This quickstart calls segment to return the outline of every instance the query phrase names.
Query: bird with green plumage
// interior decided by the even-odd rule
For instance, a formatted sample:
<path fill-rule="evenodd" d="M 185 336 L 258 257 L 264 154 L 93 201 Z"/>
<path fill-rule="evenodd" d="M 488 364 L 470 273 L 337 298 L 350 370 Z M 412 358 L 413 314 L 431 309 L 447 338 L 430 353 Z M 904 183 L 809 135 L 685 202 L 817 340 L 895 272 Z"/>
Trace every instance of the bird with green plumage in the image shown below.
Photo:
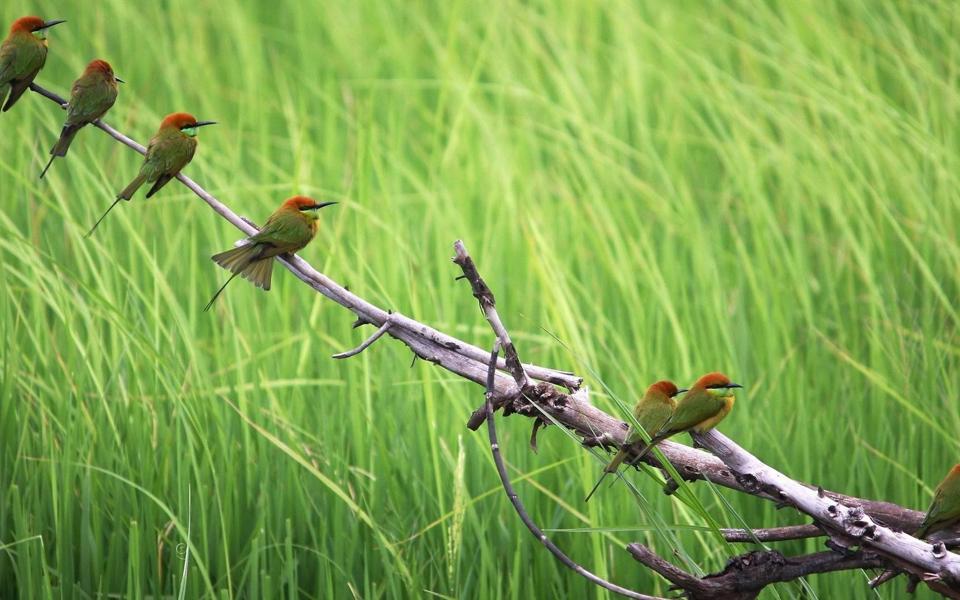
<path fill-rule="evenodd" d="M 960 522 L 960 464 L 956 464 L 948 473 L 936 488 L 933 501 L 928 509 L 924 519 L 914 536 L 922 539 L 935 532 L 952 527 Z"/>
<path fill-rule="evenodd" d="M 152 197 L 172 179 L 193 159 L 198 143 L 196 137 L 200 127 L 214 125 L 215 121 L 200 121 L 190 114 L 179 112 L 168 115 L 164 118 L 157 132 L 148 144 L 143 164 L 137 176 L 119 193 L 114 201 L 87 233 L 88 237 L 121 199 L 129 201 L 144 183 L 154 183 L 146 195 L 146 199 Z"/>
<path fill-rule="evenodd" d="M 212 260 L 225 269 L 233 273 L 213 296 L 203 310 L 208 311 L 229 283 L 238 275 L 248 280 L 256 286 L 267 291 L 271 289 L 272 270 L 275 257 L 296 252 L 305 247 L 317 234 L 319 217 L 316 210 L 337 202 L 317 202 L 309 197 L 295 196 L 286 200 L 268 219 L 258 233 L 240 242 L 239 246 L 213 256 Z"/>
<path fill-rule="evenodd" d="M 124 81 L 116 76 L 110 64 L 104 60 L 95 59 L 88 64 L 84 71 L 71 88 L 71 96 L 67 106 L 67 116 L 58 141 L 50 151 L 51 157 L 40 175 L 42 179 L 56 158 L 65 156 L 76 134 L 86 125 L 101 118 L 114 104 L 118 96 L 119 84 Z"/>
<path fill-rule="evenodd" d="M 0 46 L 0 102 L 6 99 L 1 111 L 7 112 L 27 90 L 45 64 L 48 52 L 47 29 L 65 21 L 61 19 L 45 20 L 35 16 L 26 16 L 15 20 L 12 24 L 8 35 Z"/>
<path fill-rule="evenodd" d="M 675 396 L 688 390 L 678 388 L 673 382 L 666 380 L 660 380 L 648 387 L 644 394 L 636 404 L 633 410 L 633 415 L 637 423 L 648 437 L 660 431 L 673 414 L 677 404 Z M 610 463 L 605 467 L 602 475 L 584 501 L 588 501 L 608 474 L 614 473 L 618 470 L 619 466 L 637 447 L 644 439 L 637 427 L 631 426 L 627 434 L 626 440 Z"/>
<path fill-rule="evenodd" d="M 690 431 L 701 433 L 711 430 L 732 411 L 735 401 L 734 389 L 743 387 L 733 382 L 721 372 L 711 372 L 700 377 L 689 389 L 685 396 L 679 400 L 672 415 L 658 430 L 652 431 L 650 440 L 637 455 L 637 460 L 641 459 L 659 442 L 681 432 Z"/>

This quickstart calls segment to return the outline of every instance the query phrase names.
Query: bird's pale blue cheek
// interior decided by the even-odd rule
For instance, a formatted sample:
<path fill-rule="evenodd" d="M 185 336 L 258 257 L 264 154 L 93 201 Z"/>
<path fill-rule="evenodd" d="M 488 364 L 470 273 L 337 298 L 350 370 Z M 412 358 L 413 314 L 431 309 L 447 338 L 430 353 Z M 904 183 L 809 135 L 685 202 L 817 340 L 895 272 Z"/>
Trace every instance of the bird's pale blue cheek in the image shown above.
<path fill-rule="evenodd" d="M 191 128 L 186 128 L 181 130 L 183 133 L 189 137 L 195 137 L 197 136 L 198 128 L 193 127 Z"/>
<path fill-rule="evenodd" d="M 724 398 L 733 395 L 733 390 L 728 388 L 708 388 L 707 390 L 712 396 Z"/>
<path fill-rule="evenodd" d="M 32 32 L 34 37 L 39 40 L 44 41 L 47 39 L 46 32 L 43 30 L 38 31 Z"/>

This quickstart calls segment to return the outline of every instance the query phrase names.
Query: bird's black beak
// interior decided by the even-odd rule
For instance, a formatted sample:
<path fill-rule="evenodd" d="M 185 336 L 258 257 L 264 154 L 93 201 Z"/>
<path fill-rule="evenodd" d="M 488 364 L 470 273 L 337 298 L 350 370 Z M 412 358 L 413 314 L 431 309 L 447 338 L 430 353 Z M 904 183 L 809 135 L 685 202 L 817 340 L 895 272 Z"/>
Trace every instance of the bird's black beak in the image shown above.
<path fill-rule="evenodd" d="M 50 20 L 44 22 L 41 26 L 33 31 L 38 31 L 46 29 L 67 21 L 64 19 L 54 19 Z"/>
<path fill-rule="evenodd" d="M 743 386 L 739 384 L 735 383 L 730 383 L 725 386 L 729 389 L 732 388 L 743 388 Z"/>
<path fill-rule="evenodd" d="M 190 126 L 193 127 L 200 127 L 217 124 L 217 122 L 213 121 L 199 121 L 194 124 Z"/>
<path fill-rule="evenodd" d="M 114 76 L 115 81 L 119 83 L 126 83 L 126 81 L 116 76 Z"/>
<path fill-rule="evenodd" d="M 317 210 L 324 207 L 336 204 L 339 202 L 331 201 L 327 201 L 329 202 L 324 202 L 301 208 L 300 210 L 303 211 L 313 210 Z"/>
<path fill-rule="evenodd" d="M 690 390 L 687 388 L 681 388 L 683 389 L 678 389 L 674 395 L 674 396 L 678 395 L 682 393 L 688 392 Z"/>

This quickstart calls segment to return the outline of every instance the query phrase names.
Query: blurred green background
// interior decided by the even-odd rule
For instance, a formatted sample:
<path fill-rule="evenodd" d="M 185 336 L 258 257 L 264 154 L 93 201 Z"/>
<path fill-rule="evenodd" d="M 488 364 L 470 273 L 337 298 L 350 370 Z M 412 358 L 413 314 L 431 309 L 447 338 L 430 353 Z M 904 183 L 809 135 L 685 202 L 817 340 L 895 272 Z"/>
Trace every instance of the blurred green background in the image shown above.
<path fill-rule="evenodd" d="M 770 464 L 798 478 L 843 492 L 926 508 L 932 488 L 957 458 L 960 423 L 960 253 L 959 4 L 947 1 L 605 2 L 343 2 L 204 0 L 49 2 L 9 1 L 0 12 L 4 25 L 25 13 L 69 20 L 51 31 L 49 59 L 37 82 L 63 94 L 91 57 L 107 58 L 127 82 L 107 121 L 144 143 L 167 112 L 183 110 L 222 124 L 201 130 L 199 154 L 185 171 L 238 213 L 260 222 L 288 195 L 302 193 L 342 203 L 322 212 L 322 234 L 300 255 L 364 298 L 486 347 L 492 336 L 450 259 L 454 239 L 463 238 L 491 286 L 524 360 L 583 373 L 599 407 L 621 412 L 649 382 L 665 376 L 687 384 L 704 371 L 722 369 L 747 386 L 722 430 Z M 226 275 L 208 259 L 240 236 L 180 184 L 118 206 L 90 240 L 81 236 L 140 167 L 140 156 L 91 128 L 42 182 L 37 178 L 64 117 L 55 105 L 31 92 L 0 120 L 0 597 L 451 598 L 607 597 L 561 566 L 522 527 L 499 488 L 485 436 L 463 428 L 482 391 L 384 341 L 349 362 L 329 359 L 370 333 L 351 330 L 352 315 L 278 269 L 269 294 L 235 281 L 210 314 L 199 310 Z M 501 420 L 502 443 L 520 494 L 536 520 L 551 534 L 577 561 L 623 585 L 667 595 L 665 582 L 638 567 L 621 546 L 643 540 L 690 569 L 717 570 L 740 551 L 693 527 L 804 523 L 799 514 L 700 484 L 682 499 L 666 498 L 652 477 L 631 473 L 639 497 L 619 482 L 582 504 L 602 464 L 554 426 L 541 433 L 539 454 L 529 452 L 527 419 Z M 869 593 L 864 572 L 846 572 L 768 589 L 766 598 L 896 598 L 903 594 L 903 579 Z M 822 540 L 778 545 L 788 554 L 822 550 Z"/>

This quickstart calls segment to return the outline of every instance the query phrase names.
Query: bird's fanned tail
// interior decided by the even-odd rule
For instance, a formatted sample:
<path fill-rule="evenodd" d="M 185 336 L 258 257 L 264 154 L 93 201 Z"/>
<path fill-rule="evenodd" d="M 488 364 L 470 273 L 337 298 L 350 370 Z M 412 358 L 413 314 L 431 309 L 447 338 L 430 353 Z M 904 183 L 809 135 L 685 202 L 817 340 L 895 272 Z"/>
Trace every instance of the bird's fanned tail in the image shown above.
<path fill-rule="evenodd" d="M 205 307 L 204 311 L 209 310 L 217 298 L 231 281 L 238 275 L 252 282 L 255 286 L 270 291 L 272 275 L 273 263 L 273 258 L 260 259 L 263 248 L 257 243 L 249 243 L 215 255 L 212 258 L 218 265 L 233 273 L 227 281 L 214 295 Z"/>

